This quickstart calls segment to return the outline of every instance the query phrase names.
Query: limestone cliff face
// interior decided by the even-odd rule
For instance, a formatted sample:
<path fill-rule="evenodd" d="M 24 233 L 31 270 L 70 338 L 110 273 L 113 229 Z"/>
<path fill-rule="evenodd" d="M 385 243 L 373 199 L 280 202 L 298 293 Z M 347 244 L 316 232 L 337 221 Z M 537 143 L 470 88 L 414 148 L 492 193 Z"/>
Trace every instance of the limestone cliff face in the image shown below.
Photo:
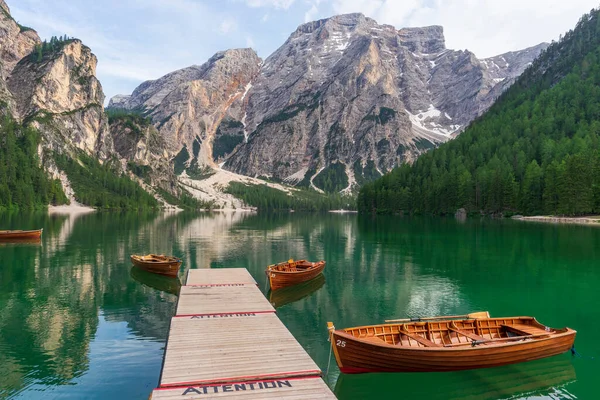
<path fill-rule="evenodd" d="M 10 13 L 10 9 L 4 1 L 0 0 L 0 59 L 1 63 L 0 70 L 0 74 L 4 79 L 8 77 L 13 68 L 20 60 L 31 52 L 36 44 L 40 43 L 40 39 L 35 31 L 25 27 L 20 26 L 12 17 Z"/>
<path fill-rule="evenodd" d="M 176 184 L 177 180 L 171 164 L 171 158 L 166 148 L 166 143 L 155 127 L 151 125 L 149 121 L 143 118 L 134 116 L 123 116 L 114 118 L 110 122 L 110 132 L 116 154 L 123 163 L 123 168 L 129 170 L 140 178 L 147 181 L 150 185 L 159 187 L 170 192 L 177 192 Z"/>
<path fill-rule="evenodd" d="M 11 112 L 14 105 L 12 97 L 6 85 L 6 80 L 12 71 L 15 65 L 24 57 L 29 54 L 40 40 L 36 32 L 28 28 L 19 26 L 10 13 L 10 9 L 4 1 L 0 0 L 0 101 L 7 106 L 2 108 L 3 112 Z"/>
<path fill-rule="evenodd" d="M 233 113 L 237 119 L 242 119 L 241 107 L 233 103 L 240 103 L 251 80 L 258 74 L 261 61 L 252 49 L 236 49 L 218 53 L 201 66 L 194 66 L 177 71 L 155 81 L 145 82 L 136 89 L 131 96 L 119 96 L 111 100 L 110 107 L 131 110 L 142 110 L 150 117 L 164 139 L 170 154 L 174 156 L 181 152 L 187 165 L 206 166 L 215 166 L 212 145 L 219 126 L 224 118 Z"/>
<path fill-rule="evenodd" d="M 248 139 L 226 162 L 225 168 L 250 176 L 267 176 L 313 186 L 314 179 L 331 168 L 345 171 L 347 188 L 387 171 L 403 162 L 411 162 L 422 152 L 450 139 L 475 118 L 483 113 L 508 84 L 524 70 L 546 45 L 481 61 L 469 51 L 446 50 L 442 27 L 437 26 L 396 30 L 393 26 L 381 25 L 360 14 L 349 14 L 301 25 L 278 50 L 266 60 L 247 97 L 245 128 Z"/>
<path fill-rule="evenodd" d="M 107 159 L 112 151 L 112 144 L 108 135 L 108 123 L 103 109 L 104 95 L 100 83 L 95 76 L 97 61 L 96 56 L 78 40 L 69 40 L 58 50 L 45 54 L 41 60 L 36 60 L 32 57 L 25 57 L 15 66 L 7 82 L 15 102 L 14 115 L 20 121 L 29 122 L 42 132 L 43 139 L 54 151 L 62 151 L 73 146 L 101 159 Z"/>
<path fill-rule="evenodd" d="M 110 101 L 113 108 L 136 109 L 148 114 L 165 140 L 170 153 L 185 161 L 187 166 L 224 164 L 224 168 L 244 175 L 273 177 L 294 184 L 301 184 L 319 188 L 319 177 L 337 175 L 348 190 L 405 162 L 411 162 L 422 153 L 454 137 L 472 120 L 482 114 L 543 49 L 546 45 L 481 60 L 469 51 L 455 51 L 446 49 L 442 26 L 400 29 L 380 24 L 360 14 L 347 14 L 301 25 L 262 65 L 255 53 L 248 49 L 219 53 L 201 67 L 193 66 L 140 85 L 130 96 L 117 96 Z"/>

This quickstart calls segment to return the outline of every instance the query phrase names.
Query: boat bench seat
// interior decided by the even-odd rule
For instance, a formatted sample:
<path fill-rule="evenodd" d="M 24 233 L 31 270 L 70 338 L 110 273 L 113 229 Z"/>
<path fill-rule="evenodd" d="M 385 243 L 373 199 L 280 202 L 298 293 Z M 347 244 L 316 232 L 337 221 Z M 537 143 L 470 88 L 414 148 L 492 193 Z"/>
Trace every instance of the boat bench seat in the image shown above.
<path fill-rule="evenodd" d="M 483 337 L 475 334 L 458 328 L 456 327 L 448 327 L 449 330 L 456 333 L 469 338 L 476 341 L 483 340 L 487 340 Z"/>
<path fill-rule="evenodd" d="M 400 335 L 403 335 L 427 347 L 442 347 L 442 345 L 440 344 L 435 343 L 419 335 L 410 332 L 405 329 L 401 329 L 399 332 Z"/>
<path fill-rule="evenodd" d="M 549 332 L 544 329 L 535 326 L 524 324 L 513 324 L 511 325 L 501 325 L 505 330 L 516 334 L 525 336 L 530 335 L 548 334 Z"/>

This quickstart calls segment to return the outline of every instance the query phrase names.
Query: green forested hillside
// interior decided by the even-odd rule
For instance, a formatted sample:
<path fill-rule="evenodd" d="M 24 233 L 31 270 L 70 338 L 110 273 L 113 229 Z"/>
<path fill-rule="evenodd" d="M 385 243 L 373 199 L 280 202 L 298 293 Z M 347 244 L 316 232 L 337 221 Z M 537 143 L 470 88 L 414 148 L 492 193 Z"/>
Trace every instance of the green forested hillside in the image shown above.
<path fill-rule="evenodd" d="M 404 165 L 378 180 L 363 187 L 358 198 L 358 209 L 363 212 L 391 213 L 396 212 L 453 213 L 459 208 L 490 213 L 556 214 L 575 215 L 600 212 L 600 17 L 597 9 L 581 18 L 576 28 L 558 42 L 552 44 L 496 103 L 486 114 L 474 122 L 456 139 L 420 157 L 412 166 Z"/>
<path fill-rule="evenodd" d="M 227 192 L 244 201 L 245 203 L 257 208 L 260 211 L 287 211 L 291 209 L 298 211 L 326 211 L 340 209 L 355 209 L 355 203 L 353 199 L 336 193 L 332 194 L 321 194 L 315 191 L 309 190 L 294 190 L 293 195 L 289 195 L 280 190 L 272 188 L 266 185 L 248 185 L 243 183 L 233 182 L 228 185 Z"/>
<path fill-rule="evenodd" d="M 55 154 L 55 160 L 58 167 L 66 173 L 75 193 L 76 200 L 83 204 L 95 207 L 109 209 L 145 209 L 158 207 L 158 203 L 154 197 L 148 193 L 139 185 L 117 169 L 112 167 L 110 162 L 101 164 L 95 159 L 82 153 L 75 159 L 59 154 Z"/>
<path fill-rule="evenodd" d="M 0 121 L 0 210 L 25 209 L 32 209 L 45 207 L 49 204 L 65 204 L 67 200 L 59 181 L 49 180 L 41 166 L 37 151 L 40 138 L 38 133 L 34 130 L 29 128 L 23 128 L 9 117 L 5 116 Z"/>

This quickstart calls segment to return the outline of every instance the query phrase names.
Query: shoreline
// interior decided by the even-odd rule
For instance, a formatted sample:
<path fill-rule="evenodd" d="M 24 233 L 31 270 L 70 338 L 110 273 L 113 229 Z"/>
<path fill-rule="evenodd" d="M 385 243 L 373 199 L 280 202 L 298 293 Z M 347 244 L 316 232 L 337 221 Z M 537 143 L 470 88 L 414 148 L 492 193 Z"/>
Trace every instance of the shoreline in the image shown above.
<path fill-rule="evenodd" d="M 512 218 L 516 220 L 535 222 L 539 222 L 559 224 L 567 224 L 590 225 L 595 225 L 600 226 L 600 216 L 586 217 L 566 217 L 544 216 L 531 216 L 525 217 Z"/>

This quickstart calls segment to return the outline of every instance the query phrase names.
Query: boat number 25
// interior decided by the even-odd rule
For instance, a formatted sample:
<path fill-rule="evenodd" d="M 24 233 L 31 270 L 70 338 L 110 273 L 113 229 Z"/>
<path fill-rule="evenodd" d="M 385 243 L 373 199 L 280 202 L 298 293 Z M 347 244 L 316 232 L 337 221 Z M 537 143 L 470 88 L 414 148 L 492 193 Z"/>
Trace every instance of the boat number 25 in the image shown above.
<path fill-rule="evenodd" d="M 336 342 L 336 346 L 340 347 L 344 347 L 346 346 L 346 342 L 342 340 L 337 340 Z"/>

